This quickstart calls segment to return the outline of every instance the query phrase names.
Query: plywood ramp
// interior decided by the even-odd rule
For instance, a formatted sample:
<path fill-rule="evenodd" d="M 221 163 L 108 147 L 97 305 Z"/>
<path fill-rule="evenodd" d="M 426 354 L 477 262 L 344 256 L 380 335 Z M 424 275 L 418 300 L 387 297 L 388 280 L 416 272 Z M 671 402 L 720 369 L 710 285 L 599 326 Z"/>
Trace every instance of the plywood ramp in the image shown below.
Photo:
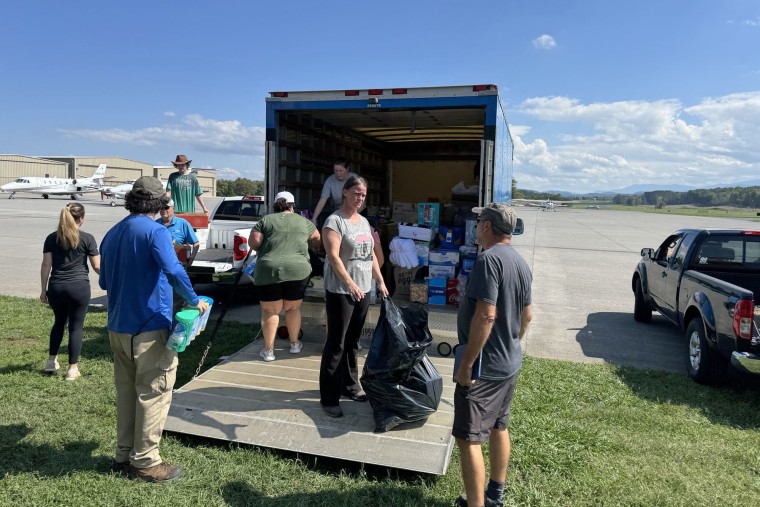
<path fill-rule="evenodd" d="M 175 391 L 166 426 L 167 431 L 237 442 L 307 454 L 440 475 L 446 473 L 454 440 L 451 436 L 454 386 L 452 380 L 453 358 L 430 357 L 445 382 L 439 410 L 423 423 L 402 425 L 389 432 L 373 434 L 374 422 L 371 404 L 340 399 L 344 417 L 335 419 L 324 414 L 319 403 L 319 387 L 318 380 L 323 340 L 306 335 L 301 354 L 290 354 L 288 341 L 277 339 L 275 345 L 276 361 L 266 363 L 258 356 L 264 342 L 259 340 L 247 346 L 226 360 Z M 367 349 L 360 352 L 359 363 L 360 373 Z"/>

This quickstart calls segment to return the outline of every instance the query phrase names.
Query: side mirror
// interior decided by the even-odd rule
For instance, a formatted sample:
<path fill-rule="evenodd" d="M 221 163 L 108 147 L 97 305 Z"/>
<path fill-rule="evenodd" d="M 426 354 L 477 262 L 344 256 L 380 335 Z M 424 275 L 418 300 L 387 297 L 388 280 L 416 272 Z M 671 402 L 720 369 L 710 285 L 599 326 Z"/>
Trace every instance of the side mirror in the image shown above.
<path fill-rule="evenodd" d="M 513 230 L 512 235 L 520 235 L 524 233 L 524 224 L 522 219 L 517 217 L 515 229 Z"/>
<path fill-rule="evenodd" d="M 653 258 L 654 254 L 654 250 L 651 248 L 643 248 L 641 251 L 641 256 L 645 258 L 649 259 Z"/>

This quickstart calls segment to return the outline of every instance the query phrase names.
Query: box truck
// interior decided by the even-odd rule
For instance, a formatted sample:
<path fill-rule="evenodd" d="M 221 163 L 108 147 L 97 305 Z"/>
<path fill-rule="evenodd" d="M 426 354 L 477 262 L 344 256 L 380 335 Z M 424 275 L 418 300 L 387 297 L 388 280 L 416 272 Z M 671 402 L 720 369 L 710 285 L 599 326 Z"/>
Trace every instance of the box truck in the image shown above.
<path fill-rule="evenodd" d="M 370 222 L 377 225 L 386 248 L 392 236 L 398 233 L 398 222 L 415 222 L 417 203 L 440 203 L 440 224 L 463 219 L 458 213 L 493 202 L 511 203 L 513 164 L 513 143 L 496 84 L 408 88 L 353 89 L 326 91 L 272 91 L 266 101 L 265 181 L 268 204 L 279 191 L 286 190 L 294 194 L 297 210 L 313 210 L 320 197 L 324 180 L 333 173 L 333 162 L 338 158 L 348 160 L 351 170 L 368 180 L 368 191 L 365 203 Z M 456 341 L 455 309 L 451 307 L 431 307 L 431 331 L 438 325 L 440 341 L 451 343 Z M 323 304 L 313 310 L 317 321 L 322 321 Z M 376 321 L 371 314 L 367 320 L 369 326 Z M 390 270 L 384 270 L 386 280 L 391 277 Z M 335 207 L 326 207 L 329 214 Z"/>

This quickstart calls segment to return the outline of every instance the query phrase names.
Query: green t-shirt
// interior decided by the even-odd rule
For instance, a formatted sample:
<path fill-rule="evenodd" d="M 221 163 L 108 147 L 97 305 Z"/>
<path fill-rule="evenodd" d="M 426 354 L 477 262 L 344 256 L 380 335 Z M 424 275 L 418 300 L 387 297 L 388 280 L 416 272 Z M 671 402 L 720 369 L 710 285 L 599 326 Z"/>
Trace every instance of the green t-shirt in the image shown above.
<path fill-rule="evenodd" d="M 195 175 L 191 173 L 182 175 L 178 172 L 170 174 L 166 188 L 171 191 L 171 197 L 174 202 L 175 213 L 195 212 L 195 197 L 199 195 L 203 194 Z"/>
<path fill-rule="evenodd" d="M 263 236 L 262 244 L 258 250 L 253 282 L 257 285 L 267 285 L 281 282 L 302 280 L 308 277 L 312 270 L 309 258 L 307 241 L 316 229 L 313 223 L 300 215 L 290 212 L 267 214 L 253 227 L 253 231 L 261 232 Z"/>

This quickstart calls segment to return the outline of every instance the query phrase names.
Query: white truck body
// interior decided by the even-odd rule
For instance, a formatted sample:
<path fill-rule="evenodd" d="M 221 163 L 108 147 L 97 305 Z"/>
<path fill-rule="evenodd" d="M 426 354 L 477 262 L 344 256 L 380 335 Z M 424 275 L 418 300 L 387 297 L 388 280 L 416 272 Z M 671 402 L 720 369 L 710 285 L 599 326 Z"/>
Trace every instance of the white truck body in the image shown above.
<path fill-rule="evenodd" d="M 493 202 L 512 203 L 513 142 L 495 85 L 475 85 L 420 88 L 394 88 L 351 90 L 272 92 L 266 100 L 265 184 L 267 201 L 271 203 L 277 192 L 286 190 L 294 194 L 297 210 L 313 210 L 320 197 L 324 180 L 333 173 L 333 163 L 338 158 L 345 158 L 350 164 L 350 169 L 368 180 L 368 193 L 365 203 L 370 213 L 380 207 L 393 208 L 394 202 L 404 203 L 465 201 L 468 206 L 480 206 Z M 449 342 L 456 337 L 456 308 L 430 306 L 430 328 L 438 339 Z M 309 291 L 302 312 L 321 316 L 319 308 L 309 308 Z M 466 195 L 455 195 L 457 188 L 476 189 Z"/>

